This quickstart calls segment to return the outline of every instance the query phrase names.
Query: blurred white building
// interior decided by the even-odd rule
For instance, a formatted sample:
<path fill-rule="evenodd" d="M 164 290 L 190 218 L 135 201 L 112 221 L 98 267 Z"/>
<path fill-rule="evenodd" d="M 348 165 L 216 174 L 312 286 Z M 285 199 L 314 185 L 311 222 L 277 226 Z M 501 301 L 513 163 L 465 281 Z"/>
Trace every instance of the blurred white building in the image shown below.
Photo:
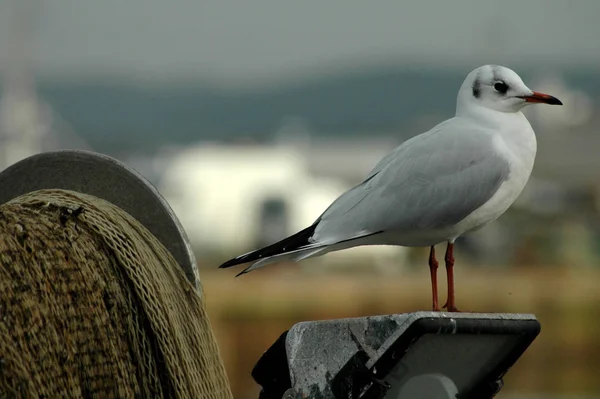
<path fill-rule="evenodd" d="M 222 250 L 233 255 L 273 243 L 312 224 L 334 199 L 349 187 L 347 183 L 335 178 L 317 177 L 310 172 L 306 153 L 291 146 L 261 146 L 206 144 L 180 150 L 160 162 L 164 173 L 160 184 L 160 190 L 176 212 L 194 245 L 201 248 Z M 404 263 L 406 249 L 397 247 L 361 247 L 327 255 L 327 264 L 333 264 L 350 260 L 388 266 L 398 270 Z"/>

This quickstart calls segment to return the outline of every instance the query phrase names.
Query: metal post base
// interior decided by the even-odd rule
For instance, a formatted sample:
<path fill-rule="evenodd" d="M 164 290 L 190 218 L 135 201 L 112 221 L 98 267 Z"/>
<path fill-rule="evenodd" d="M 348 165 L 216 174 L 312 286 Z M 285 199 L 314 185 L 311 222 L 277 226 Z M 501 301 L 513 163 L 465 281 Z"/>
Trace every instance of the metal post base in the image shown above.
<path fill-rule="evenodd" d="M 262 357 L 253 370 L 253 377 L 262 386 L 261 399 L 282 398 L 311 398 L 318 399 L 341 398 L 386 398 L 395 399 L 428 398 L 432 399 L 469 398 L 485 399 L 494 397 L 502 387 L 502 377 L 533 341 L 540 331 L 540 325 L 534 315 L 523 314 L 452 313 L 438 312 L 418 312 L 414 313 L 298 323 L 282 336 Z"/>

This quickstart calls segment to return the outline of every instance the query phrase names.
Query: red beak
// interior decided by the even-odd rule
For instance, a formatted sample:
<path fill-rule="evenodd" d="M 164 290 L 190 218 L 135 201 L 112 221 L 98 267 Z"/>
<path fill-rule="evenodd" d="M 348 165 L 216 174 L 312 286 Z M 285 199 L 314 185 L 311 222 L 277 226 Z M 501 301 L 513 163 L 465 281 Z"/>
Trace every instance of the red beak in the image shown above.
<path fill-rule="evenodd" d="M 543 103 L 553 105 L 563 105 L 563 103 L 557 98 L 550 95 L 534 91 L 533 94 L 526 96 L 519 96 L 527 102 L 532 103 Z"/>

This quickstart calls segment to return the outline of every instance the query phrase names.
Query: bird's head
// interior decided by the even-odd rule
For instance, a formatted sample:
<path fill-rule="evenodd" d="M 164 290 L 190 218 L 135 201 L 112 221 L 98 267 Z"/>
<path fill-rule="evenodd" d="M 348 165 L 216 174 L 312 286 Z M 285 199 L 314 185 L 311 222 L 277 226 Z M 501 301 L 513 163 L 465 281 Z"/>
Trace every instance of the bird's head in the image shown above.
<path fill-rule="evenodd" d="M 461 109 L 469 109 L 478 106 L 506 113 L 514 113 L 519 111 L 529 104 L 540 103 L 554 105 L 562 105 L 561 101 L 550 95 L 533 91 L 527 87 L 517 73 L 506 67 L 495 65 L 484 65 L 470 72 L 463 83 L 459 92 L 457 102 L 457 115 Z"/>

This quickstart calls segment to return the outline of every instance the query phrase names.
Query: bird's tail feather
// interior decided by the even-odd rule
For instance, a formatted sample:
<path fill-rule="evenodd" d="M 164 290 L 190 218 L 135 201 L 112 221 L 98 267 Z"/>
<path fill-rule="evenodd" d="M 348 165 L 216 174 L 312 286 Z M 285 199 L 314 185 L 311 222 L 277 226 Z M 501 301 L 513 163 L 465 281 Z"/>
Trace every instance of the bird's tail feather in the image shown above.
<path fill-rule="evenodd" d="M 302 230 L 297 233 L 269 246 L 241 255 L 222 264 L 219 268 L 227 268 L 245 263 L 258 261 L 264 258 L 269 258 L 275 256 L 281 255 L 295 251 L 311 245 L 310 238 L 314 233 L 317 223 L 316 223 Z"/>
<path fill-rule="evenodd" d="M 311 246 L 304 248 L 260 259 L 236 275 L 236 277 L 247 273 L 251 271 L 273 263 L 285 261 L 296 262 L 315 256 L 318 256 L 327 250 L 329 246 L 322 245 L 311 247 Z"/>
<path fill-rule="evenodd" d="M 366 232 L 362 232 L 346 239 L 338 241 L 328 242 L 311 242 L 311 238 L 316 228 L 318 221 L 311 226 L 295 234 L 269 246 L 241 255 L 222 264 L 219 268 L 227 268 L 246 263 L 252 262 L 254 263 L 235 276 L 236 277 L 272 263 L 287 261 L 297 262 L 312 257 L 322 255 L 329 252 L 351 247 L 356 245 L 362 245 L 367 244 L 364 240 L 381 232 L 372 233 Z M 361 240 L 360 244 L 355 241 Z"/>

